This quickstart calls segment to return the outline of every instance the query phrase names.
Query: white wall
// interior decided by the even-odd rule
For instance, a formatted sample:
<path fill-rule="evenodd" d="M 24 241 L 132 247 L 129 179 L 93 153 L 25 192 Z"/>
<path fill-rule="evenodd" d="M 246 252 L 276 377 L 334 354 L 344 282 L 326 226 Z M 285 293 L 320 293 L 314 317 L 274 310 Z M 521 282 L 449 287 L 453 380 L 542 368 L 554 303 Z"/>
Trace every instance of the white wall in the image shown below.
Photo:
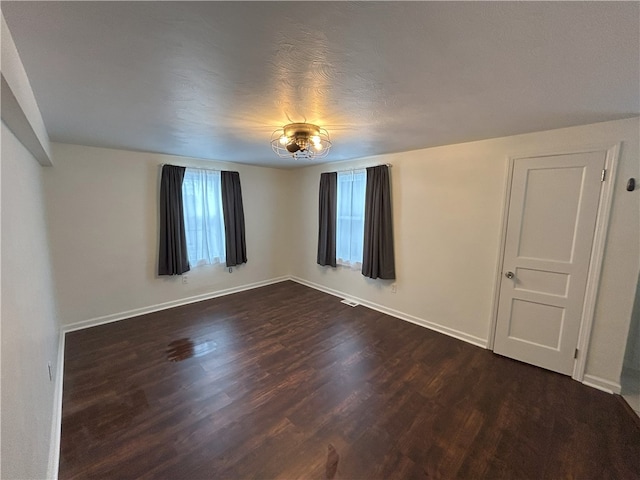
<path fill-rule="evenodd" d="M 2 479 L 46 478 L 54 400 L 54 383 L 49 381 L 46 362 L 51 362 L 54 369 L 56 365 L 58 342 L 58 327 L 55 312 L 49 251 L 47 240 L 42 187 L 42 168 L 2 122 L 1 128 L 2 236 L 1 244 L 2 256 L 1 273 L 3 280 L 1 293 L 2 337 L 1 365 L 2 436 L 1 453 Z"/>
<path fill-rule="evenodd" d="M 416 317 L 469 340 L 485 343 L 489 336 L 501 233 L 501 222 L 509 156 L 542 153 L 596 145 L 610 146 L 619 141 L 623 142 L 599 293 L 586 374 L 617 384 L 619 380 L 640 265 L 640 209 L 639 192 L 626 193 L 625 186 L 628 177 L 640 178 L 638 118 L 590 125 L 373 157 L 356 161 L 310 167 L 300 170 L 295 195 L 294 219 L 297 225 L 292 250 L 295 260 L 293 274 L 302 279 Z M 390 282 L 366 279 L 359 272 L 342 268 L 332 269 L 316 265 L 318 183 L 321 172 L 391 162 L 396 253 L 397 293 L 391 293 Z"/>
<path fill-rule="evenodd" d="M 52 145 L 55 167 L 44 172 L 56 290 L 61 320 L 65 325 L 130 311 L 291 274 L 300 278 L 389 308 L 431 323 L 448 332 L 483 345 L 489 336 L 500 240 L 508 157 L 623 142 L 587 369 L 588 375 L 618 384 L 640 265 L 640 204 L 637 192 L 625 192 L 626 178 L 640 178 L 637 118 L 388 155 L 337 164 L 327 164 L 289 171 L 240 165 L 228 165 L 163 155 L 59 144 Z M 156 277 L 158 178 L 161 163 L 237 169 L 241 175 L 245 203 L 249 263 L 230 274 L 222 267 L 205 267 L 189 272 L 190 283 L 184 286 L 179 279 Z M 315 264 L 317 233 L 317 194 L 320 171 L 392 162 L 398 293 L 391 293 L 390 282 L 367 280 L 354 270 L 322 268 Z"/>
<path fill-rule="evenodd" d="M 640 278 L 639 276 L 632 316 L 630 329 L 625 352 L 624 367 L 640 373 Z M 634 387 L 639 387 L 638 385 L 634 385 Z"/>
<path fill-rule="evenodd" d="M 289 274 L 287 251 L 288 238 L 291 227 L 288 195 L 290 171 L 235 164 L 225 164 L 188 158 L 64 144 L 52 144 L 55 167 L 45 172 L 45 185 L 56 290 L 61 322 L 65 325 L 124 313 L 190 297 L 277 278 Z M 247 235 L 248 264 L 235 268 L 231 274 L 222 265 L 193 268 L 188 274 L 189 284 L 183 284 L 180 277 L 157 277 L 158 236 L 158 206 L 160 167 L 163 163 L 240 171 Z"/>
<path fill-rule="evenodd" d="M 0 49 L 1 69 L 0 73 L 2 88 L 2 103 L 1 116 L 5 124 L 27 149 L 42 165 L 51 166 L 49 138 L 38 106 L 25 70 L 10 32 L 1 11 L 0 12 Z"/>
<path fill-rule="evenodd" d="M 53 384 L 47 380 L 46 362 L 55 363 L 57 343 L 56 302 L 60 321 L 69 324 L 144 309 L 156 305 L 293 274 L 302 279 L 402 312 L 472 341 L 487 342 L 490 327 L 499 248 L 508 156 L 623 142 L 587 369 L 588 375 L 618 384 L 640 269 L 640 191 L 629 193 L 623 188 L 629 177 L 640 178 L 638 136 L 639 120 L 627 120 L 435 148 L 289 171 L 241 165 L 233 165 L 154 154 L 60 144 L 53 144 L 54 167 L 43 169 L 2 124 L 2 413 L 2 478 L 45 476 L 53 400 Z M 229 273 L 222 267 L 204 267 L 190 272 L 187 286 L 178 278 L 156 277 L 159 165 L 163 163 L 233 169 L 240 172 L 244 196 L 249 263 Z M 357 270 L 322 268 L 315 264 L 319 172 L 392 162 L 398 293 L 391 293 L 390 282 L 365 279 Z M 52 292 L 50 250 L 55 284 L 55 301 Z M 47 232 L 42 204 L 46 204 Z"/>

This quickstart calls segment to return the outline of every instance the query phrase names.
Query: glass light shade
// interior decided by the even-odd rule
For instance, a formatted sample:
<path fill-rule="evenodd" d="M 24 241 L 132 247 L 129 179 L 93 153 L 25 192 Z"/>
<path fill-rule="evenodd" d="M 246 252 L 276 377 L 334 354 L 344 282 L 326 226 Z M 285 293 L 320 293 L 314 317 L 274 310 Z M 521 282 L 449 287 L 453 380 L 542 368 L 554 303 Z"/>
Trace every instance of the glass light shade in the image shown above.
<path fill-rule="evenodd" d="M 312 124 L 304 123 L 294 123 L 283 126 L 284 127 L 273 132 L 271 140 L 272 149 L 276 154 L 282 158 L 306 159 L 323 158 L 327 155 L 332 144 L 327 130 Z"/>

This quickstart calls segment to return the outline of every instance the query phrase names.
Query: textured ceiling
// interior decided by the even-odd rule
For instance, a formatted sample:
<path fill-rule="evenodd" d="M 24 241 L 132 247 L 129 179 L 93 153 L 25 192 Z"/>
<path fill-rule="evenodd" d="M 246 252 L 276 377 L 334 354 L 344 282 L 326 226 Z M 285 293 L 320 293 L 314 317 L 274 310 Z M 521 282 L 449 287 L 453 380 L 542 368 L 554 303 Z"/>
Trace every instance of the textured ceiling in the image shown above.
<path fill-rule="evenodd" d="M 334 145 L 325 162 L 637 116 L 640 112 L 640 3 L 596 2 L 463 2 L 2 2 L 2 10 L 26 69 L 51 139 L 56 141 L 283 167 L 309 165 L 309 161 L 281 160 L 270 150 L 269 139 L 274 129 L 292 121 L 308 121 L 328 128 Z"/>

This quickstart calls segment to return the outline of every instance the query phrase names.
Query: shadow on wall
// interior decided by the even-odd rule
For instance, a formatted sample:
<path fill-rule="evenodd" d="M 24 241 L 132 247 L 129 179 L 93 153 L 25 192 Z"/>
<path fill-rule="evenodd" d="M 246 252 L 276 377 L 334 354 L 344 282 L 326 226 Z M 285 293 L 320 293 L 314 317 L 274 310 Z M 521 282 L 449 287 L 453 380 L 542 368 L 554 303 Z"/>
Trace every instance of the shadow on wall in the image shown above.
<path fill-rule="evenodd" d="M 622 393 L 640 393 L 640 273 L 636 288 L 636 292 L 633 310 L 632 311 L 631 320 L 625 353 L 622 376 L 621 381 L 622 385 Z"/>

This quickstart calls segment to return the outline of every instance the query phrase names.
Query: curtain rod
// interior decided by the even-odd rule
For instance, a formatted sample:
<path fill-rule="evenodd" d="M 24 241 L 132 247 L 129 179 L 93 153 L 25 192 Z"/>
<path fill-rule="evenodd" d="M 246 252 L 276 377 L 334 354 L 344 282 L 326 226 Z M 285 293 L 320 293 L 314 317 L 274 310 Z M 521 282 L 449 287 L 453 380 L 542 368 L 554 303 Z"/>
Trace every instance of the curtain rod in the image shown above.
<path fill-rule="evenodd" d="M 181 165 L 165 164 L 164 163 L 159 165 L 162 167 L 166 165 L 173 166 L 178 166 L 186 168 L 201 170 L 215 171 L 220 172 L 224 170 L 218 169 L 199 167 L 185 166 Z M 353 171 L 358 170 L 363 170 L 371 167 L 363 166 L 365 167 L 351 168 L 352 169 L 335 170 L 336 173 L 343 172 Z M 375 165 L 373 166 L 386 166 L 390 168 L 394 165 L 387 163 L 383 164 Z"/>
<path fill-rule="evenodd" d="M 333 171 L 337 173 L 344 172 L 359 170 L 363 170 L 367 168 L 371 168 L 371 166 L 365 166 L 363 167 L 354 168 L 339 170 L 338 170 Z M 390 168 L 394 165 L 387 163 L 383 164 L 375 165 L 372 167 L 379 166 L 383 166 L 383 165 L 388 167 Z"/>
<path fill-rule="evenodd" d="M 217 169 L 200 167 L 185 166 L 183 165 L 165 164 L 164 163 L 160 165 L 162 167 L 166 165 L 171 166 L 175 166 L 192 169 L 201 170 L 214 171 L 219 172 L 223 171 L 221 169 Z"/>

